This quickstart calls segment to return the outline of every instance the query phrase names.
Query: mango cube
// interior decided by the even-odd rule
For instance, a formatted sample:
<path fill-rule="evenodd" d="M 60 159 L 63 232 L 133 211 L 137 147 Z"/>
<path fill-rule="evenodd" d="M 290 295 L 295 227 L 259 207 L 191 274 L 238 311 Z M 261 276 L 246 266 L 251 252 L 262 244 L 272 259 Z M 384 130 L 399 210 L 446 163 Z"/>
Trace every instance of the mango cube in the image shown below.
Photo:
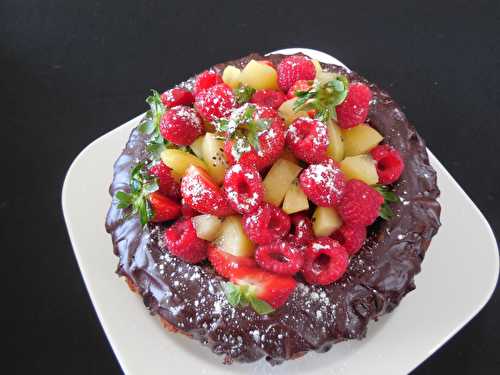
<path fill-rule="evenodd" d="M 229 86 L 233 89 L 237 88 L 240 84 L 241 83 L 240 78 L 241 73 L 240 69 L 237 68 L 233 66 L 230 65 L 225 68 L 223 72 L 222 77 L 223 82 Z"/>
<path fill-rule="evenodd" d="M 226 252 L 236 256 L 254 256 L 254 245 L 247 236 L 243 229 L 240 216 L 234 215 L 225 218 L 215 241 L 216 245 Z"/>
<path fill-rule="evenodd" d="M 206 164 L 201 160 L 195 156 L 187 152 L 181 150 L 175 149 L 167 149 L 162 152 L 160 156 L 162 161 L 169 167 L 173 170 L 173 172 L 179 176 L 184 176 L 186 170 L 192 165 L 203 168 L 204 170 L 208 170 Z"/>
<path fill-rule="evenodd" d="M 215 183 L 219 185 L 223 182 L 225 174 L 227 167 L 227 163 L 223 152 L 224 142 L 223 140 L 218 139 L 216 135 L 212 133 L 206 133 L 204 139 L 202 146 L 202 156 L 205 163 L 207 167 L 207 171 L 212 178 Z"/>
<path fill-rule="evenodd" d="M 334 122 L 330 120 L 327 124 L 327 128 L 329 143 L 327 151 L 327 155 L 334 159 L 335 161 L 339 162 L 343 159 L 344 155 L 344 143 L 342 137 L 342 133 L 340 127 Z"/>
<path fill-rule="evenodd" d="M 369 185 L 373 185 L 378 183 L 378 176 L 376 168 L 376 164 L 371 155 L 365 154 L 355 156 L 347 157 L 340 162 L 340 167 L 342 171 L 348 180 L 353 179 L 361 180 L 362 181 Z"/>
<path fill-rule="evenodd" d="M 338 214 L 333 208 L 329 207 L 317 207 L 313 215 L 313 231 L 316 237 L 322 237 L 331 235 L 331 234 L 342 226 L 342 220 Z"/>
<path fill-rule="evenodd" d="M 255 60 L 251 60 L 245 67 L 241 72 L 240 76 L 240 80 L 243 84 L 251 87 L 257 90 L 260 89 L 278 89 L 277 73 L 274 68 L 264 63 Z"/>
<path fill-rule="evenodd" d="M 216 239 L 222 224 L 221 220 L 217 217 L 213 215 L 205 214 L 203 215 L 199 215 L 192 218 L 192 222 L 195 229 L 197 237 L 208 241 L 212 241 Z"/>
<path fill-rule="evenodd" d="M 368 125 L 364 124 L 361 124 L 354 127 L 347 129 L 342 129 L 342 137 L 344 142 L 344 146 L 345 156 L 353 156 L 367 153 L 376 146 L 382 141 L 383 137 L 380 133 Z"/>
<path fill-rule="evenodd" d="M 285 195 L 282 208 L 285 213 L 291 214 L 305 210 L 309 209 L 309 203 L 307 197 L 301 188 L 295 180 L 287 191 Z"/>
<path fill-rule="evenodd" d="M 286 193 L 303 168 L 285 159 L 279 158 L 269 171 L 263 181 L 264 191 L 264 200 L 278 207 L 281 205 Z"/>

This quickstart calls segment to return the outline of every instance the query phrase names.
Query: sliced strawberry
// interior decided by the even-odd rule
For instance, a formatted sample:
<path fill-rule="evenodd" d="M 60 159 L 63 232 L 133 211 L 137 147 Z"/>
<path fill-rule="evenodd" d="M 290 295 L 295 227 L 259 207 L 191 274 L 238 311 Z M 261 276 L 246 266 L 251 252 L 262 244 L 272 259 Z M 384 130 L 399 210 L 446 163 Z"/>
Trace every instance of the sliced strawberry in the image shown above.
<path fill-rule="evenodd" d="M 177 203 L 171 199 L 157 191 L 155 191 L 149 195 L 148 199 L 151 205 L 154 214 L 151 221 L 156 222 L 161 222 L 176 219 L 181 213 L 181 206 Z"/>
<path fill-rule="evenodd" d="M 245 288 L 245 296 L 250 302 L 255 309 L 254 303 L 251 302 L 255 298 L 265 302 L 270 305 L 275 309 L 280 307 L 286 302 L 296 286 L 296 282 L 294 277 L 275 274 L 258 268 L 246 267 L 241 267 L 233 272 L 230 281 L 239 286 Z"/>
<path fill-rule="evenodd" d="M 218 74 L 216 72 L 207 70 L 201 73 L 196 77 L 195 82 L 193 88 L 193 92 L 195 96 L 202 91 L 222 82 L 222 77 Z"/>
<path fill-rule="evenodd" d="M 250 257 L 237 256 L 227 253 L 217 246 L 211 243 L 208 247 L 208 258 L 217 273 L 221 276 L 226 278 L 230 278 L 236 270 L 242 267 L 256 267 L 257 265 L 254 259 Z"/>
<path fill-rule="evenodd" d="M 172 107 L 180 105 L 189 105 L 193 104 L 194 100 L 193 94 L 189 91 L 180 87 L 176 87 L 171 89 L 164 92 L 161 96 L 161 100 L 165 107 Z"/>
<path fill-rule="evenodd" d="M 288 91 L 287 95 L 288 99 L 292 99 L 296 96 L 296 92 L 308 91 L 311 87 L 312 85 L 312 81 L 306 80 L 298 80 L 292 85 Z"/>
<path fill-rule="evenodd" d="M 149 169 L 149 173 L 158 178 L 159 191 L 163 194 L 175 200 L 179 200 L 181 198 L 180 189 L 180 185 L 171 174 L 172 169 L 170 168 L 161 161 L 153 165 Z"/>
<path fill-rule="evenodd" d="M 216 216 L 227 216 L 234 213 L 227 200 L 224 193 L 211 179 L 207 172 L 201 168 L 191 165 L 186 171 L 186 173 L 181 182 L 181 193 L 185 204 L 202 213 L 215 215 Z"/>

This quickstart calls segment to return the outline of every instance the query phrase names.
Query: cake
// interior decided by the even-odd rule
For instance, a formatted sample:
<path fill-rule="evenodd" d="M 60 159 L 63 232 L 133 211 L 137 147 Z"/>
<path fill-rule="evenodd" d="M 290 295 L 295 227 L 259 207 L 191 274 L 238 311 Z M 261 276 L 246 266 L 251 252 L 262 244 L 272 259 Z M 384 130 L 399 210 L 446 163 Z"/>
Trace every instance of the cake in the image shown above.
<path fill-rule="evenodd" d="M 429 162 L 425 144 L 392 97 L 358 74 L 338 66 L 320 63 L 300 54 L 290 56 L 253 54 L 212 67 L 160 95 L 155 92 L 147 100 L 152 108 L 134 130 L 114 166 L 114 177 L 109 191 L 113 199 L 106 220 L 106 230 L 111 234 L 114 252 L 119 259 L 117 274 L 124 277 L 131 290 L 139 294 L 150 313 L 158 316 L 167 329 L 190 336 L 223 357 L 224 363 L 256 361 L 264 357 L 272 365 L 303 356 L 309 351 L 326 352 L 337 342 L 366 337 L 368 323 L 393 310 L 405 295 L 415 288 L 414 280 L 431 240 L 441 225 L 436 174 Z"/>

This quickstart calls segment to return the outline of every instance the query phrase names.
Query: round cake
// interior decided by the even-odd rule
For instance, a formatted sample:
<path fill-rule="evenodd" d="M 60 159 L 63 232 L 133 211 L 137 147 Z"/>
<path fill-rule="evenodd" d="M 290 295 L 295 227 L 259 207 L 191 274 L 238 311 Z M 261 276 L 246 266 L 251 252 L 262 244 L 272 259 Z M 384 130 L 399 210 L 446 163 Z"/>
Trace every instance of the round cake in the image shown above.
<path fill-rule="evenodd" d="M 340 93 L 349 84 L 351 89 L 339 95 L 338 102 L 356 100 L 354 85 L 368 86 L 371 96 L 363 124 L 382 136 L 380 152 L 384 152 L 383 144 L 397 151 L 405 166 L 396 181 L 381 185 L 380 168 L 378 184 L 360 182 L 364 187 L 370 185 L 386 199 L 380 207 L 380 217 L 366 226 L 366 236 L 354 250 L 346 252 L 340 241 L 338 224 L 318 218 L 337 210 L 344 227 L 359 205 L 339 202 L 348 194 L 328 195 L 329 184 L 322 181 L 311 188 L 304 180 L 312 165 L 339 170 L 349 177 L 347 156 L 316 161 L 317 153 L 303 150 L 288 133 L 286 144 L 292 155 L 278 157 L 294 161 L 302 170 L 298 187 L 307 194 L 305 215 L 314 221 L 315 244 L 309 249 L 320 249 L 324 241 L 349 257 L 334 258 L 341 269 L 336 277 L 330 262 L 327 282 L 311 270 L 306 271 L 307 249 L 287 241 L 291 233 L 272 237 L 282 245 L 279 254 L 288 254 L 289 247 L 306 253 L 299 266 L 287 260 L 296 257 L 294 252 L 282 264 L 268 255 L 270 240 L 257 241 L 251 248 L 257 248 L 255 259 L 268 275 L 270 267 L 279 274 L 279 280 L 293 280 L 293 288 L 283 301 L 248 298 L 245 304 L 243 289 L 238 289 L 238 269 L 220 272 L 206 256 L 207 247 L 210 255 L 212 232 L 188 241 L 191 253 L 185 254 L 181 245 L 174 253 L 168 244 L 175 232 L 167 234 L 168 229 L 205 212 L 200 207 L 207 203 L 196 201 L 186 192 L 196 190 L 196 181 L 188 187 L 188 177 L 172 175 L 175 180 L 181 178 L 182 187 L 171 185 L 170 191 L 161 191 L 169 200 L 156 202 L 151 198 L 144 200 L 144 191 L 157 193 L 158 183 L 154 173 L 139 175 L 137 166 L 150 165 L 156 151 L 165 149 L 165 141 L 155 138 L 153 126 L 158 120 L 154 108 L 131 134 L 125 148 L 114 165 L 114 176 L 110 189 L 113 199 L 106 221 L 106 230 L 111 234 L 115 254 L 119 257 L 117 273 L 125 278 L 130 288 L 141 296 L 148 310 L 159 317 L 167 329 L 185 334 L 211 348 L 214 353 L 224 356 L 224 363 L 256 361 L 263 357 L 273 365 L 302 356 L 309 351 L 326 352 L 335 343 L 350 339 L 361 339 L 366 335 L 369 322 L 394 309 L 405 295 L 415 288 L 414 277 L 419 271 L 426 251 L 440 224 L 439 192 L 434 169 L 430 166 L 425 145 L 396 102 L 385 92 L 356 73 L 337 66 L 314 62 L 315 72 L 337 80 L 331 86 Z M 190 109 L 161 111 L 162 116 L 170 115 L 172 121 L 189 119 L 194 135 L 170 129 L 167 135 L 181 152 L 197 153 L 194 144 L 199 125 L 214 133 L 213 121 L 220 134 L 229 134 L 232 118 L 217 105 L 208 108 L 219 113 L 214 121 L 205 113 L 209 87 L 214 85 L 238 94 L 236 107 L 249 101 L 262 103 L 258 93 L 266 94 L 263 103 L 275 107 L 281 115 L 285 100 L 302 100 L 303 105 L 293 107 L 304 116 L 293 120 L 287 131 L 301 129 L 302 123 L 312 124 L 331 115 L 343 121 L 346 129 L 350 113 L 345 115 L 337 102 L 336 114 L 328 113 L 329 107 L 314 106 L 323 86 L 314 86 L 318 76 L 307 76 L 311 65 L 298 66 L 289 56 L 252 54 L 240 59 L 216 65 L 207 71 L 180 84 L 177 91 L 169 91 L 161 98 L 167 109 L 169 100 Z M 251 78 L 241 79 L 246 85 L 236 81 L 256 62 L 277 72 L 277 86 L 271 95 Z M 230 204 L 222 202 L 209 218 L 217 222 L 219 216 L 229 223 L 229 213 L 253 211 L 253 200 L 240 202 L 225 191 Z M 260 166 L 261 158 L 247 163 L 257 171 L 254 177 L 265 181 L 276 164 Z M 253 239 L 250 230 L 252 215 L 245 213 L 242 220 L 248 235 Z M 253 126 L 270 126 L 268 120 L 245 123 L 249 135 Z M 258 268 L 253 258 L 239 270 Z M 267 203 L 255 192 L 261 203 L 256 210 L 265 211 Z M 370 151 L 362 158 L 378 161 L 375 152 Z M 237 173 L 237 161 L 224 160 Z M 165 217 L 155 208 L 169 206 Z M 227 172 L 216 185 L 227 184 Z M 286 207 L 286 197 L 282 208 L 286 213 L 295 211 Z M 265 200 L 275 203 L 268 190 Z M 345 178 L 348 185 L 357 178 Z M 299 62 L 308 58 L 298 54 Z M 232 158 L 220 148 L 221 155 Z M 360 125 L 342 132 L 357 130 Z M 350 150 L 364 145 L 356 143 Z M 344 137 L 345 147 L 350 138 Z"/>

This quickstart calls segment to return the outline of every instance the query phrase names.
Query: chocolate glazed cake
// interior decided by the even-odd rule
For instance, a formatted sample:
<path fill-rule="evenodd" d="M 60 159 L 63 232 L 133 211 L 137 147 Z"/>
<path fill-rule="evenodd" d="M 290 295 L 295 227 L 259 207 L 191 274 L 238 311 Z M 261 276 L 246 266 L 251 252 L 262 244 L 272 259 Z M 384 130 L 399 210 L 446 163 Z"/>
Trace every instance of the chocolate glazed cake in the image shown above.
<path fill-rule="evenodd" d="M 400 179 L 392 188 L 402 201 L 391 205 L 395 215 L 388 221 L 379 219 L 370 228 L 363 249 L 352 258 L 348 270 L 340 281 L 324 287 L 300 283 L 285 305 L 268 315 L 259 315 L 249 306 L 235 308 L 227 302 L 222 286 L 224 279 L 217 275 L 208 262 L 197 265 L 188 264 L 169 254 L 164 248 L 161 234 L 166 224 L 150 224 L 143 227 L 135 215 L 124 220 L 122 211 L 113 200 L 106 222 L 106 229 L 111 234 L 115 253 L 119 257 L 118 274 L 125 277 L 131 288 L 142 296 L 145 305 L 152 314 L 158 315 L 167 328 L 184 333 L 210 347 L 214 353 L 224 355 L 226 364 L 233 361 L 250 362 L 264 357 L 272 364 L 299 357 L 311 350 L 326 352 L 335 343 L 349 339 L 361 339 L 366 335 L 368 322 L 396 308 L 402 297 L 415 288 L 414 277 L 419 271 L 426 251 L 439 226 L 440 207 L 436 199 L 439 195 L 435 172 L 429 164 L 425 144 L 398 106 L 389 95 L 354 72 L 348 72 L 338 66 L 322 64 L 326 71 L 342 72 L 351 81 L 365 82 L 374 94 L 367 122 L 384 136 L 384 141 L 399 150 L 405 162 L 405 169 Z M 134 129 L 126 146 L 114 166 L 114 178 L 109 192 L 113 196 L 118 190 L 128 191 L 131 166 L 147 157 L 144 135 Z M 229 64 L 242 68 L 251 59 L 263 59 L 261 55 L 254 54 L 243 58 L 214 66 L 214 70 L 221 71 Z M 265 58 L 277 65 L 284 56 L 272 55 Z"/>

